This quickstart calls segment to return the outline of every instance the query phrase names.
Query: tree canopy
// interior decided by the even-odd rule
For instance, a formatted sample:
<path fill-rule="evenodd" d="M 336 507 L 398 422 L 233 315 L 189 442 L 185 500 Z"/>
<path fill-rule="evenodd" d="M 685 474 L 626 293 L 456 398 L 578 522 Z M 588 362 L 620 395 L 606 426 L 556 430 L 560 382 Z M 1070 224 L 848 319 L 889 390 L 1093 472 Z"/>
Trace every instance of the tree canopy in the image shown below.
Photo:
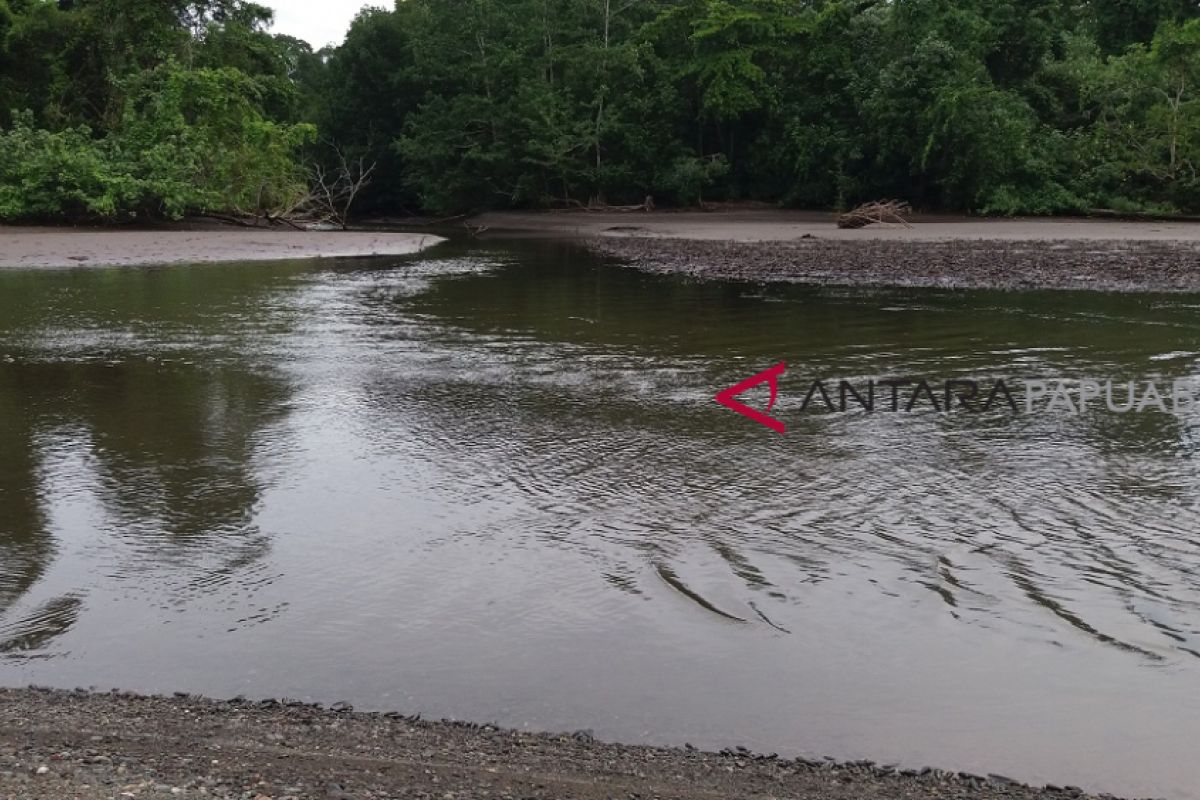
<path fill-rule="evenodd" d="M 745 199 L 825 209 L 891 196 L 924 208 L 1001 214 L 1070 212 L 1092 208 L 1200 212 L 1200 5 L 1194 0 L 398 0 L 391 10 L 366 9 L 357 17 L 342 45 L 315 53 L 299 40 L 270 34 L 270 10 L 241 0 L 0 0 L 0 218 L 154 215 L 283 207 L 305 187 L 305 165 L 360 158 L 378 167 L 361 200 L 382 214 L 639 202 L 649 194 L 661 205 Z"/>
<path fill-rule="evenodd" d="M 233 0 L 149 2 L 145 0 L 0 0 L 0 218 L 177 217 L 192 211 L 244 209 L 251 211 L 284 203 L 303 188 L 300 149 L 315 137 L 315 127 L 300 119 L 300 92 L 289 71 L 283 46 L 265 30 L 272 17 L 265 7 Z"/>

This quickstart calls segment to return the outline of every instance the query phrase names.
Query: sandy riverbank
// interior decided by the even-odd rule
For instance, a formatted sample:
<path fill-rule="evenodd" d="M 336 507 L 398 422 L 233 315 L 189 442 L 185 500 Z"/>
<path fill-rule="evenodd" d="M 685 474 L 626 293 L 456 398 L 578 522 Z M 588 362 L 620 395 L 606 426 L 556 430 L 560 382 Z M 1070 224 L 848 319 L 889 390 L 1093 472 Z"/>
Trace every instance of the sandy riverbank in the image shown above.
<path fill-rule="evenodd" d="M 814 237 L 828 241 L 850 241 L 927 242 L 983 240 L 1001 242 L 1125 242 L 1188 242 L 1200 246 L 1200 222 L 1168 222 L 1062 218 L 986 218 L 944 215 L 915 215 L 912 227 L 875 225 L 856 230 L 837 229 L 835 213 L 794 211 L 762 207 L 714 211 L 598 212 L 491 212 L 472 218 L 471 226 L 485 227 L 490 231 L 564 236 L 622 238 L 661 238 L 731 242 L 790 242 Z"/>
<path fill-rule="evenodd" d="M 684 748 L 668 749 L 598 743 L 585 733 L 556 736 L 509 731 L 488 726 L 425 722 L 396 715 L 377 715 L 319 709 L 299 704 L 224 702 L 182 697 L 169 698 L 0 689 L 0 799 L 228 797 L 279 800 L 283 798 L 541 798 L 795 798 L 799 800 L 983 800 L 1088 797 L 1076 788 L 1027 788 L 999 776 L 970 776 L 933 770 L 900 770 L 859 762 L 851 764 L 786 760 L 734 751 L 714 755 Z"/>
<path fill-rule="evenodd" d="M 469 224 L 486 237 L 533 236 L 580 239 L 594 249 L 645 270 L 707 278 L 840 285 L 970 288 L 1032 288 L 1200 292 L 1200 222 L 1139 222 L 1086 219 L 984 219 L 960 217 L 915 217 L 912 227 L 878 225 L 858 230 L 838 230 L 833 214 L 762 209 L 735 209 L 715 212 L 594 213 L 496 212 L 474 217 Z M 0 227 L 0 268 L 63 268 L 410 254 L 444 240 L 425 232 L 303 232 L 288 230 L 250 230 L 210 225 L 198 228 L 126 230 Z"/>
<path fill-rule="evenodd" d="M 473 221 L 495 235 L 532 234 L 581 238 L 596 250 L 648 271 L 714 279 L 732 279 L 844 286 L 908 286 L 915 287 L 1200 292 L 1200 223 L 1062 219 L 993 219 L 917 217 L 911 227 L 878 225 L 858 230 L 839 230 L 832 214 L 757 210 L 711 212 L 486 214 Z"/>
<path fill-rule="evenodd" d="M 444 240 L 431 234 L 406 233 L 270 230 L 255 230 L 220 227 L 202 230 L 165 229 L 157 230 L 125 230 L 0 227 L 0 268 L 73 268 L 93 266 L 123 266 L 346 257 L 411 254 Z"/>

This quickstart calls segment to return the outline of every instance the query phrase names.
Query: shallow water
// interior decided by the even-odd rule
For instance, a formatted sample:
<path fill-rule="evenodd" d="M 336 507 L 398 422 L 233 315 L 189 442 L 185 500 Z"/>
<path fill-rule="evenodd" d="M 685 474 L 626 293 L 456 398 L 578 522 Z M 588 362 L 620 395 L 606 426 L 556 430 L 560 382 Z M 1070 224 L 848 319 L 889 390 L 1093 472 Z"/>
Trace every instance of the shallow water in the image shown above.
<path fill-rule="evenodd" d="M 807 376 L 1187 376 L 1200 364 L 1200 298 L 1189 296 L 850 290 L 693 283 L 600 264 L 567 244 L 445 244 L 418 258 L 0 274 L 0 683 L 292 697 L 554 730 L 592 729 L 599 738 L 923 764 L 1142 795 L 1200 797 L 1195 743 L 1200 737 L 1200 417 L 1156 414 L 819 414 L 799 411 Z M 782 360 L 789 364 L 777 413 L 790 427 L 781 437 L 714 404 L 713 392 Z"/>

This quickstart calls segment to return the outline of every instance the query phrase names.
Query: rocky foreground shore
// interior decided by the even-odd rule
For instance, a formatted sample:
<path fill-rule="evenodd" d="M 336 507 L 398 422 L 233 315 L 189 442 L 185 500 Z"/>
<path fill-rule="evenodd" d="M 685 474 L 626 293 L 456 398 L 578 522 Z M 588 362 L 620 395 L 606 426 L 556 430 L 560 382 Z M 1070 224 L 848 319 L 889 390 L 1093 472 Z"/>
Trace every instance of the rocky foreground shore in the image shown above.
<path fill-rule="evenodd" d="M 210 797 L 280 800 L 284 798 L 438 798 L 442 800 L 481 798 L 792 798 L 807 800 L 969 800 L 1089 798 L 1073 787 L 1028 788 L 1001 776 L 974 776 L 932 769 L 906 770 L 864 762 L 786 760 L 737 750 L 720 753 L 603 744 L 584 732 L 556 736 L 504 730 L 494 726 L 427 721 L 395 714 L 362 714 L 340 705 L 328 709 L 285 701 L 216 701 L 184 696 L 170 698 L 29 689 L 0 689 L 0 796 L 3 800 Z"/>
<path fill-rule="evenodd" d="M 942 241 L 915 241 L 865 238 L 861 240 L 811 238 L 794 241 L 727 241 L 679 238 L 600 236 L 588 240 L 593 249 L 647 271 L 707 278 L 843 286 L 884 286 L 990 289 L 1058 289 L 1136 292 L 1200 292 L 1200 243 L 1184 241 L 1035 240 L 961 239 Z"/>

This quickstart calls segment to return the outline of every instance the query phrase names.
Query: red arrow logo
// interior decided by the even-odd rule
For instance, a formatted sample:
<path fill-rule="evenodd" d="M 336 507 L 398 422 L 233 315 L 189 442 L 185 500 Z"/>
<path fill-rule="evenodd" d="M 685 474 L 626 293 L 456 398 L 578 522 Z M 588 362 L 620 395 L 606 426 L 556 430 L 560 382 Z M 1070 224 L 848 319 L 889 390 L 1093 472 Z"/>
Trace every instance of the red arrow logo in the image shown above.
<path fill-rule="evenodd" d="M 748 390 L 765 382 L 769 382 L 771 393 L 766 411 L 770 412 L 776 402 L 778 393 L 778 378 L 786 371 L 786 364 L 782 362 L 716 394 L 714 399 L 721 405 L 732 410 L 781 434 L 785 433 L 785 423 L 742 403 L 735 398 Z"/>

